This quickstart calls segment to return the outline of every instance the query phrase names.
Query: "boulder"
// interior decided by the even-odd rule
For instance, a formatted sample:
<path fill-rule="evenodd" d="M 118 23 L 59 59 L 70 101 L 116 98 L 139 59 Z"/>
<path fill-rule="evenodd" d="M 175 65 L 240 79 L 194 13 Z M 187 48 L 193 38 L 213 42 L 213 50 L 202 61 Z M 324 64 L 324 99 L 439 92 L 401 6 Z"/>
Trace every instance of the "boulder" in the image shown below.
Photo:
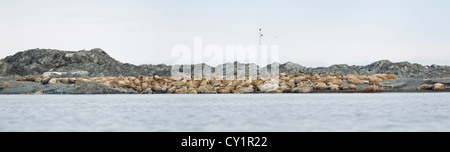
<path fill-rule="evenodd" d="M 101 84 L 92 82 L 88 83 L 82 82 L 78 82 L 80 83 L 75 84 L 75 88 L 76 94 L 125 94 L 123 93 L 130 94 L 137 94 L 137 92 L 131 89 L 116 89 L 108 88 Z"/>

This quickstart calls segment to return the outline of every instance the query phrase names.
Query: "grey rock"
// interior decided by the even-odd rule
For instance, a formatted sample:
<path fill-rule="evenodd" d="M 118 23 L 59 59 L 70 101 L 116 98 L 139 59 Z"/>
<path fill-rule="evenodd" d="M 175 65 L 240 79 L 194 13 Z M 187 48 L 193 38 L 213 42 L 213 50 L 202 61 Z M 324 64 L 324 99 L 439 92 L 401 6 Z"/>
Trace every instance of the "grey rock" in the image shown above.
<path fill-rule="evenodd" d="M 390 79 L 392 80 L 388 80 L 381 82 L 383 83 L 379 83 L 383 86 L 384 89 L 399 89 L 406 86 L 407 84 L 405 80 L 403 79 L 394 80 Z"/>
<path fill-rule="evenodd" d="M 18 82 L 14 81 L 14 78 L 10 78 L 6 79 L 0 79 L 0 83 L 7 82 L 11 84 L 11 88 L 4 88 L 0 89 L 0 94 L 36 94 L 34 93 L 41 94 L 41 93 L 48 94 L 138 94 L 135 90 L 127 88 L 115 89 L 109 88 L 101 84 L 96 83 L 92 82 L 88 83 L 81 82 L 76 84 L 69 84 L 57 83 L 53 85 L 45 85 L 40 83 L 30 82 Z M 126 91 L 119 91 L 124 90 Z"/>
<path fill-rule="evenodd" d="M 152 89 L 149 88 L 147 89 L 146 90 L 141 93 L 143 94 L 152 94 L 153 93 Z"/>
<path fill-rule="evenodd" d="M 433 83 L 442 83 L 448 85 L 450 84 L 450 77 L 446 77 L 448 78 L 438 78 L 432 79 L 433 80 L 429 82 Z"/>
<path fill-rule="evenodd" d="M 75 88 L 75 94 L 135 94 L 139 93 L 133 90 L 127 89 L 126 90 L 125 92 L 117 90 L 112 89 L 105 86 L 101 84 L 95 83 L 91 83 L 79 82 L 81 83 L 77 83 L 74 88 Z"/>
<path fill-rule="evenodd" d="M 41 75 L 45 72 L 47 72 L 51 69 L 59 72 L 63 72 L 69 76 L 125 76 L 154 75 L 158 75 L 165 76 L 170 74 L 171 67 L 163 64 L 157 65 L 145 65 L 137 66 L 125 63 L 122 63 L 112 58 L 101 49 L 94 49 L 87 51 L 83 50 L 81 51 L 64 51 L 45 49 L 33 49 L 16 53 L 15 55 L 6 57 L 0 61 L 0 76 L 14 76 Z"/>
<path fill-rule="evenodd" d="M 13 55 L 0 60 L 0 76 L 18 76 L 41 75 L 51 69 L 60 72 L 68 72 L 64 77 L 75 76 L 79 77 L 84 76 L 131 76 L 150 75 L 169 76 L 171 73 L 172 66 L 163 64 L 153 65 L 134 65 L 126 63 L 122 63 L 109 56 L 105 51 L 98 49 L 75 51 L 63 51 L 48 49 L 33 49 L 25 51 L 19 52 Z M 313 74 L 324 74 L 328 73 L 365 75 L 378 74 L 394 74 L 401 78 L 414 78 L 418 79 L 431 78 L 443 78 L 450 77 L 450 67 L 437 65 L 425 66 L 418 64 L 406 62 L 402 62 L 394 63 L 387 60 L 381 60 L 365 66 L 359 66 L 342 64 L 326 67 L 308 68 L 295 63 L 289 62 L 283 64 L 273 63 L 273 65 L 279 66 L 279 72 L 291 75 L 296 73 Z M 256 65 L 252 63 L 248 64 L 234 62 L 234 63 L 215 66 L 205 65 L 207 64 L 187 65 L 191 67 L 191 75 L 199 71 L 194 71 L 195 66 L 210 70 L 214 72 L 219 69 L 222 69 L 224 74 L 229 73 L 242 75 L 245 66 L 245 75 L 248 75 L 250 65 Z M 270 64 L 262 67 L 257 66 L 258 73 L 272 72 Z M 234 71 L 225 71 L 226 66 L 234 68 Z M 183 67 L 182 65 L 179 70 L 182 71 Z"/>
<path fill-rule="evenodd" d="M 405 79 L 395 79 L 387 80 L 381 83 L 380 83 L 383 87 L 384 90 L 389 90 L 389 89 L 405 91 L 410 91 L 418 89 L 416 88 L 426 83 L 421 79 L 407 78 L 403 78 Z"/>

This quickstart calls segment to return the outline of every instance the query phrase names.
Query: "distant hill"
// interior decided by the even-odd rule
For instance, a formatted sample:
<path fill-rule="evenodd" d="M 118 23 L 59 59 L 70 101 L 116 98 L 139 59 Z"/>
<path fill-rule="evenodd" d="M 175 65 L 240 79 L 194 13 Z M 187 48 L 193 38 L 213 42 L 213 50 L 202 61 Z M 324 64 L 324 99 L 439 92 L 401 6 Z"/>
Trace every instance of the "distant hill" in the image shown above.
<path fill-rule="evenodd" d="M 32 49 L 25 51 L 19 52 L 13 55 L 0 60 L 0 76 L 16 76 L 39 75 L 52 69 L 56 71 L 66 72 L 77 71 L 87 71 L 90 76 L 129 76 L 150 75 L 169 76 L 172 66 L 163 64 L 153 65 L 134 65 L 120 62 L 111 57 L 104 51 L 100 49 L 94 49 L 86 51 L 64 51 L 48 49 Z M 311 73 L 316 74 L 321 73 L 354 74 L 365 75 L 381 73 L 394 74 L 400 77 L 409 78 L 427 78 L 450 77 L 450 67 L 434 65 L 430 66 L 425 66 L 418 64 L 414 64 L 407 62 L 402 62 L 394 63 L 387 60 L 381 60 L 365 66 L 350 66 L 345 64 L 335 65 L 328 67 L 308 68 L 295 63 L 289 62 L 279 65 L 280 69 L 280 73 L 290 74 L 303 73 L 307 74 Z M 236 69 L 238 64 L 243 64 L 235 61 L 234 65 Z M 210 65 L 201 64 L 205 67 Z"/>
<path fill-rule="evenodd" d="M 16 53 L 15 55 L 6 57 L 0 61 L 1 76 L 12 76 L 17 75 L 21 76 L 32 75 L 39 75 L 52 69 L 56 71 L 61 71 L 65 72 L 74 71 L 87 71 L 90 76 L 117 76 L 124 75 L 122 76 L 151 75 L 169 75 L 171 67 L 163 64 L 157 65 L 144 65 L 138 66 L 120 62 L 111 57 L 104 51 L 100 49 L 94 49 L 87 51 L 65 51 L 45 49 L 32 49 L 25 51 Z"/>

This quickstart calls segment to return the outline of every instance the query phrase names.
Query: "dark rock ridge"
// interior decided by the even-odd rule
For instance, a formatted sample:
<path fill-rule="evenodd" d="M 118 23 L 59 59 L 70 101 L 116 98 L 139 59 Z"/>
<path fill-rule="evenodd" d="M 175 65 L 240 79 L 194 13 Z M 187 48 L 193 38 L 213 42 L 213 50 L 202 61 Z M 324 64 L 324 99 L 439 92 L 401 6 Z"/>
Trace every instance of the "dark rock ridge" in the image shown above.
<path fill-rule="evenodd" d="M 163 64 L 153 65 L 140 65 L 138 66 L 126 63 L 122 63 L 109 56 L 106 52 L 100 49 L 85 50 L 79 51 L 64 51 L 48 49 L 33 49 L 25 51 L 19 52 L 13 55 L 0 60 L 0 76 L 18 76 L 41 75 L 51 69 L 62 72 L 87 71 L 91 77 L 106 76 L 128 76 L 151 75 L 170 76 L 172 66 Z M 365 66 L 360 66 L 341 64 L 328 67 L 309 68 L 290 62 L 279 65 L 280 69 L 280 73 L 291 75 L 298 73 L 311 74 L 328 73 L 366 75 L 377 74 L 394 74 L 401 78 L 445 78 L 450 76 L 450 67 L 437 65 L 425 66 L 418 64 L 406 62 L 402 62 L 394 63 L 387 60 L 381 60 Z M 238 65 L 243 63 L 234 62 L 235 74 L 237 73 Z M 197 64 L 203 66 L 211 66 L 204 64 Z M 249 64 L 244 64 L 247 70 Z M 191 65 L 193 71 L 195 65 Z M 212 67 L 212 71 L 218 67 Z M 271 69 L 268 64 L 268 69 Z"/>
<path fill-rule="evenodd" d="M 87 71 L 90 76 L 123 76 L 150 75 L 169 75 L 171 67 L 163 64 L 157 65 L 144 65 L 138 66 L 120 62 L 111 57 L 104 51 L 100 49 L 94 49 L 87 51 L 84 50 L 80 51 L 63 51 L 47 49 L 33 49 L 16 53 L 15 55 L 6 57 L 0 61 L 0 76 L 16 76 L 39 75 L 52 69 L 55 71 L 63 72 L 80 71 Z"/>

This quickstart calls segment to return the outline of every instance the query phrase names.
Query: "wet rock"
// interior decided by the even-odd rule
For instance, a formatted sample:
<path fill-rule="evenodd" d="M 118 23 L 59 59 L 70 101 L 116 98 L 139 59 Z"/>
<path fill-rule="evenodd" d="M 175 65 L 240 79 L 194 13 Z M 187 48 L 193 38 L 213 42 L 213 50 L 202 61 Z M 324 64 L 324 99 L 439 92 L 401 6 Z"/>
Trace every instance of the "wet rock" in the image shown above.
<path fill-rule="evenodd" d="M 137 94 L 138 92 L 129 89 L 124 91 L 117 90 L 109 88 L 101 84 L 96 83 L 92 83 L 80 82 L 76 84 L 74 90 L 75 90 L 75 94 Z"/>
<path fill-rule="evenodd" d="M 143 94 L 152 94 L 154 92 L 149 88 L 146 89 L 146 90 L 141 93 Z"/>
<path fill-rule="evenodd" d="M 154 94 L 166 94 L 168 92 L 164 90 L 159 90 L 154 92 L 156 93 Z"/>

